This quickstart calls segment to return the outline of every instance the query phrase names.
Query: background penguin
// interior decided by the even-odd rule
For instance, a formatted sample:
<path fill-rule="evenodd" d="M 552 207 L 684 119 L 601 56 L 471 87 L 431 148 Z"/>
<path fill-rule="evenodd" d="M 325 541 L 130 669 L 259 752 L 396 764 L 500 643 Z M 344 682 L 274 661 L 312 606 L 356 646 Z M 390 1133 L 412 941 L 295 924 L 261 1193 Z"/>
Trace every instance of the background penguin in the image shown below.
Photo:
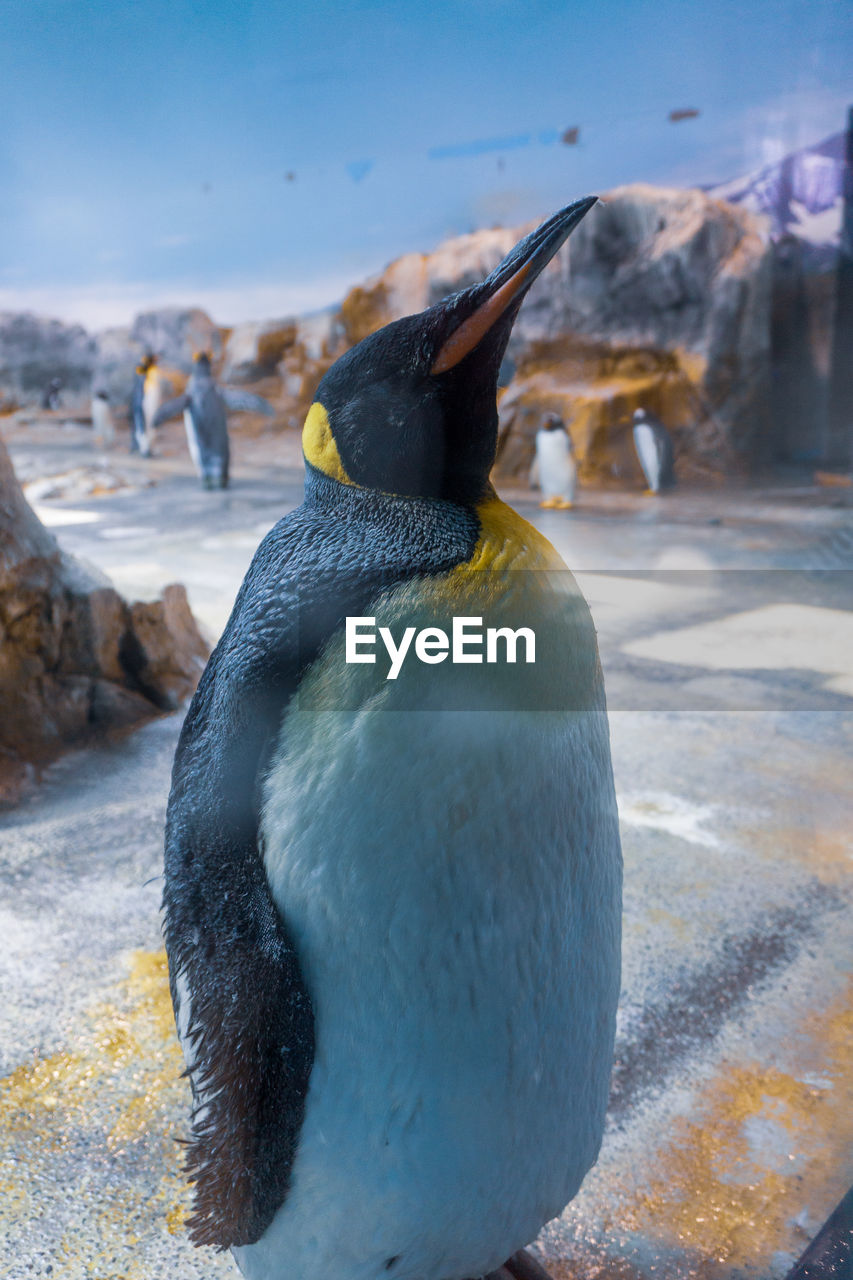
<path fill-rule="evenodd" d="M 485 281 L 379 331 L 341 357 L 323 377 L 304 426 L 305 500 L 263 539 L 189 710 L 176 754 L 167 816 L 164 907 L 172 996 L 195 1101 L 187 1166 L 196 1194 L 189 1230 L 195 1242 L 230 1248 L 248 1279 L 459 1280 L 495 1272 L 520 1280 L 544 1274 L 522 1248 L 571 1199 L 597 1155 L 604 1123 L 619 985 L 621 859 L 602 678 L 592 620 L 573 579 L 548 541 L 497 498 L 488 480 L 498 438 L 495 387 L 501 357 L 526 290 L 594 202 L 583 199 L 526 237 Z M 536 662 L 477 665 L 414 657 L 392 681 L 382 662 L 346 662 L 345 618 L 369 616 L 395 636 L 464 615 L 535 629 Z"/>
<path fill-rule="evenodd" d="M 651 413 L 642 409 L 637 409 L 633 416 L 633 436 L 636 452 L 646 480 L 649 492 L 655 494 L 675 484 L 673 447 L 670 435 L 661 420 Z"/>
<path fill-rule="evenodd" d="M 194 358 L 194 366 L 185 394 L 166 403 L 159 410 L 154 419 L 155 427 L 179 413 L 183 415 L 190 455 L 205 488 L 224 488 L 228 486 L 230 454 L 227 424 L 227 408 L 273 414 L 272 406 L 260 396 L 227 388 L 218 388 L 212 375 L 210 356 L 206 353 L 199 353 Z"/>
<path fill-rule="evenodd" d="M 151 449 L 153 444 L 156 415 L 163 402 L 164 392 L 164 384 L 155 355 L 149 355 L 144 377 L 143 396 L 143 410 L 148 447 L 146 456 L 150 456 Z"/>
<path fill-rule="evenodd" d="M 58 377 L 52 378 L 43 392 L 41 402 L 41 408 L 45 410 L 54 410 L 60 407 L 60 395 L 63 385 L 63 380 Z"/>
<path fill-rule="evenodd" d="M 115 434 L 108 393 L 101 388 L 93 394 L 91 408 L 93 432 L 93 440 L 96 447 L 100 448 L 109 447 L 113 442 Z"/>
<path fill-rule="evenodd" d="M 147 354 L 136 367 L 130 401 L 131 432 L 130 453 L 138 452 L 144 457 L 150 456 L 150 439 L 147 427 L 144 402 L 146 377 L 153 357 Z"/>
<path fill-rule="evenodd" d="M 547 414 L 536 436 L 535 476 L 544 497 L 540 505 L 544 508 L 569 509 L 573 504 L 577 479 L 577 471 L 571 438 L 558 414 Z"/>

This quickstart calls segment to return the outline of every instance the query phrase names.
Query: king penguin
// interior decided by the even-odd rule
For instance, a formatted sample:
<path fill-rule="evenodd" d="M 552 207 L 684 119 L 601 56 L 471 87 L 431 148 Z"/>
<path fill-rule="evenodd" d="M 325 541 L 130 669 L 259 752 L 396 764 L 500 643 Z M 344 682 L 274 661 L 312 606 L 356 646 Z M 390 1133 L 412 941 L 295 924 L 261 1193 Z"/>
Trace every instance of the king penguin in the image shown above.
<path fill-rule="evenodd" d="M 149 355 L 145 372 L 143 390 L 143 407 L 147 444 L 146 456 L 150 456 L 151 448 L 153 443 L 156 417 L 164 398 L 164 385 L 156 355 Z"/>
<path fill-rule="evenodd" d="M 166 826 L 164 924 L 175 1016 L 195 1099 L 186 1168 L 196 1194 L 188 1228 L 193 1242 L 230 1249 L 248 1280 L 465 1280 L 495 1273 L 503 1280 L 529 1280 L 546 1275 L 524 1248 L 569 1202 L 597 1157 L 604 1125 L 620 978 L 621 856 L 603 685 L 593 623 L 573 578 L 548 541 L 499 499 L 488 481 L 497 442 L 496 383 L 511 326 L 531 284 L 596 200 L 571 204 L 521 241 L 488 278 L 361 341 L 325 373 L 304 425 L 305 500 L 263 539 L 190 706 L 175 757 Z M 535 637 L 535 660 L 498 662 L 478 663 L 472 644 L 442 655 L 437 623 L 485 619 L 506 632 L 523 623 Z M 346 640 L 352 621 L 397 639 L 420 629 L 414 653 L 394 679 L 378 654 L 355 656 Z"/>
<path fill-rule="evenodd" d="M 217 386 L 213 377 L 209 352 L 201 352 L 194 355 L 194 365 L 185 394 L 163 404 L 155 416 L 154 425 L 158 426 L 179 413 L 183 414 L 189 452 L 204 487 L 208 489 L 225 489 L 229 482 L 230 450 L 227 423 L 227 410 L 231 408 L 270 414 L 274 412 L 267 401 L 254 394 Z"/>
<path fill-rule="evenodd" d="M 144 401 L 146 378 L 153 357 L 147 354 L 136 367 L 132 387 L 130 407 L 131 430 L 130 453 L 138 452 L 145 457 L 150 456 L 150 441 L 146 421 Z"/>

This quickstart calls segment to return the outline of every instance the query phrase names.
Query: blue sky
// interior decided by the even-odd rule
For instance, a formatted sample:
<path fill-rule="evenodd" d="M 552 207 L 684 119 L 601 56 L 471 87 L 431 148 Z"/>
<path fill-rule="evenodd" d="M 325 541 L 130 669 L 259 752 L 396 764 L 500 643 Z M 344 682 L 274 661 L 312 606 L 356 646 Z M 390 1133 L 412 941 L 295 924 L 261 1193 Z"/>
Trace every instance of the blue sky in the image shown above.
<path fill-rule="evenodd" d="M 840 129 L 853 89 L 853 21 L 848 0 L 530 0 L 462 0 L 286 3 L 41 0 L 0 1 L 0 309 L 27 308 L 97 324 L 127 322 L 137 309 L 168 303 L 202 304 L 222 323 L 305 310 L 338 300 L 345 288 L 405 251 L 429 249 L 449 234 L 542 216 L 574 198 L 635 180 L 682 186 L 724 180 Z M 698 107 L 700 117 L 672 125 L 669 110 Z M 565 146 L 559 136 L 570 126 L 580 127 L 578 146 Z"/>

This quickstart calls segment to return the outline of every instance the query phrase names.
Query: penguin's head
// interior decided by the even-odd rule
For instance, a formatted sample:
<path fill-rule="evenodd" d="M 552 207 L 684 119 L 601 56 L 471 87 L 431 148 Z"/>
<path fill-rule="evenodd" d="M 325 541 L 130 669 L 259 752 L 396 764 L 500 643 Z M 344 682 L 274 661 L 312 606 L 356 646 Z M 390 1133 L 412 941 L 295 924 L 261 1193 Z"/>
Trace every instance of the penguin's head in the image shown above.
<path fill-rule="evenodd" d="M 450 296 L 420 314 L 392 322 L 351 349 L 330 368 L 321 381 L 303 429 L 303 452 L 309 464 L 343 483 L 393 494 L 475 503 L 485 494 L 497 444 L 496 393 L 500 366 L 516 316 L 528 289 L 597 199 L 592 196 L 563 209 L 516 245 L 486 280 Z"/>
<path fill-rule="evenodd" d="M 193 360 L 196 370 L 202 373 L 209 373 L 211 369 L 211 354 L 205 350 L 194 353 Z"/>

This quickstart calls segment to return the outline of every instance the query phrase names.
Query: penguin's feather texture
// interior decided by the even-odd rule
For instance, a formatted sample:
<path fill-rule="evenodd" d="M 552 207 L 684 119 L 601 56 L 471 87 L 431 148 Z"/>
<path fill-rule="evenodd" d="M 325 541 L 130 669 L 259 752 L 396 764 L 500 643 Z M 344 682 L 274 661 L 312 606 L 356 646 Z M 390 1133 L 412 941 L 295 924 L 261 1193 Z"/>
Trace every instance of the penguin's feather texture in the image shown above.
<path fill-rule="evenodd" d="M 279 746 L 265 786 L 262 823 L 265 864 L 274 899 L 286 914 L 315 1011 L 316 1053 L 290 1195 L 260 1242 L 235 1254 L 248 1280 L 277 1280 L 311 1271 L 329 1280 L 380 1280 L 389 1257 L 400 1280 L 457 1280 L 494 1270 L 570 1201 L 598 1152 L 606 1104 L 618 990 L 621 862 L 601 676 L 590 615 L 568 571 L 541 537 L 496 501 L 483 513 L 484 533 L 468 568 L 392 588 L 374 607 L 377 622 L 399 636 L 405 626 L 446 625 L 452 612 L 537 630 L 537 664 L 428 668 L 414 661 L 391 683 L 382 664 L 347 666 L 340 637 L 318 657 L 285 716 Z"/>
<path fill-rule="evenodd" d="M 278 523 L 258 548 L 224 633 L 205 670 L 184 724 L 174 764 L 166 830 L 165 932 L 173 997 L 196 1104 L 186 1166 L 196 1186 L 195 1212 L 189 1226 L 193 1240 L 223 1248 L 259 1239 L 287 1193 L 313 1056 L 313 1013 L 285 918 L 272 899 L 259 845 L 259 814 L 266 766 L 280 733 L 282 716 L 303 674 L 348 614 L 361 615 L 385 587 L 421 574 L 446 571 L 470 556 L 478 537 L 476 516 L 450 503 L 394 499 L 366 490 L 348 490 L 309 468 L 304 505 Z"/>

